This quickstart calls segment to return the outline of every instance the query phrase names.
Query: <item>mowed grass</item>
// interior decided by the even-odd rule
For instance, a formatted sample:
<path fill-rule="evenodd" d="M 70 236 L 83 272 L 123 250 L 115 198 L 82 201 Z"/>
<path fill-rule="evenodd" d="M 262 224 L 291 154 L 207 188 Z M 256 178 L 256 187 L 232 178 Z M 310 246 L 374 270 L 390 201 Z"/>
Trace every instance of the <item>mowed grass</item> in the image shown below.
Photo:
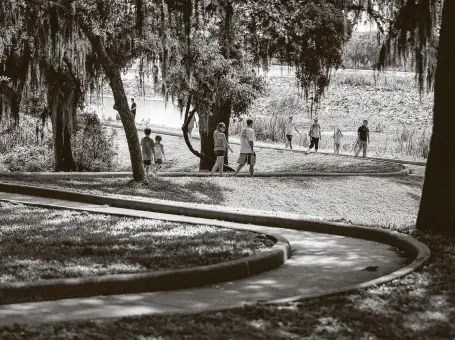
<path fill-rule="evenodd" d="M 395 172 L 403 169 L 403 166 L 399 164 L 352 157 L 342 157 L 334 155 L 325 155 L 312 153 L 308 154 L 256 147 L 257 159 L 255 170 L 259 172 L 271 172 L 275 171 L 279 172 L 290 171 L 313 172 L 365 172 L 369 173 L 386 172 Z M 199 158 L 192 154 L 186 145 L 182 137 L 177 137 L 168 135 L 160 134 L 163 138 L 162 142 L 164 146 L 167 160 L 164 165 L 162 171 L 178 172 L 181 171 L 199 171 Z M 117 167 L 117 171 L 131 171 L 131 162 L 129 157 L 129 153 L 123 129 L 117 129 L 116 142 L 118 146 Z M 234 168 L 238 165 L 236 162 L 240 152 L 240 146 L 237 144 L 230 144 L 234 152 L 229 154 L 229 165 Z M 200 139 L 192 139 L 193 146 L 198 150 L 200 149 Z M 157 134 L 152 133 L 152 138 Z M 141 138 L 141 132 L 138 133 Z"/>
<path fill-rule="evenodd" d="M 216 313 L 210 312 L 191 315 L 142 316 L 126 318 L 68 322 L 38 325 L 15 325 L 0 328 L 0 338 L 5 340 L 26 339 L 105 339 L 128 340 L 132 339 L 189 340 L 216 340 L 233 339 L 237 340 L 340 339 L 380 339 L 384 340 L 397 339 L 411 340 L 422 339 L 455 339 L 455 284 L 455 273 L 452 269 L 455 265 L 455 239 L 428 234 L 417 236 L 419 240 L 425 243 L 431 248 L 432 256 L 430 260 L 422 269 L 403 278 L 375 287 L 337 296 L 300 301 L 295 303 L 266 306 L 250 306 Z"/>
<path fill-rule="evenodd" d="M 1 180 L 12 183 L 27 184 L 118 197 L 139 199 L 149 201 L 163 200 L 180 202 L 190 204 L 205 204 L 215 209 L 221 206 L 232 208 L 236 210 L 286 216 L 306 216 L 341 222 L 372 226 L 396 226 L 399 230 L 414 224 L 419 205 L 423 179 L 418 177 L 383 178 L 373 177 L 291 177 L 286 178 L 212 177 L 199 178 L 185 177 L 154 178 L 149 184 L 135 183 L 128 177 L 121 178 L 84 176 L 75 174 L 67 177 L 33 175 L 25 178 L 12 175 Z"/>
<path fill-rule="evenodd" d="M 3 202 L 0 202 L 0 282 L 34 281 L 47 279 L 128 273 L 186 268 L 217 263 L 239 258 L 263 251 L 271 247 L 275 242 L 262 234 L 203 225 L 180 224 L 148 219 L 135 219 L 67 210 L 53 210 Z"/>

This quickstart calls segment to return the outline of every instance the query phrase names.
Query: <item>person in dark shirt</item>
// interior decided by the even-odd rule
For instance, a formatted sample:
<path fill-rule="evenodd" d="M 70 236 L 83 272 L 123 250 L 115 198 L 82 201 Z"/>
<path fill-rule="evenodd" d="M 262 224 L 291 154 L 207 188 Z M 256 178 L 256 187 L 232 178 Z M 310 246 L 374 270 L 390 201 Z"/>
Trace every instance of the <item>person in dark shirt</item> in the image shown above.
<path fill-rule="evenodd" d="M 363 120 L 363 124 L 358 128 L 358 136 L 357 141 L 358 147 L 355 153 L 356 158 L 362 149 L 363 149 L 363 156 L 365 159 L 367 150 L 367 146 L 369 143 L 369 135 L 368 122 L 367 120 Z"/>
<path fill-rule="evenodd" d="M 136 114 L 136 104 L 133 97 L 132 99 L 131 97 L 131 112 L 134 118 L 135 118 Z"/>

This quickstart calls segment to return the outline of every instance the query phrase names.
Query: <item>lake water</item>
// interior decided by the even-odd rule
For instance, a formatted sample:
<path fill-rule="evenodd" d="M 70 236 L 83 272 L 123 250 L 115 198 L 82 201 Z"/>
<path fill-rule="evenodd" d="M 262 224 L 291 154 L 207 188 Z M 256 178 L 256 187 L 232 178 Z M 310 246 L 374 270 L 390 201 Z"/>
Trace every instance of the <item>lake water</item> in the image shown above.
<path fill-rule="evenodd" d="M 159 125 L 174 128 L 180 128 L 184 122 L 180 115 L 180 111 L 169 101 L 166 105 L 163 100 L 157 99 L 137 99 L 136 102 L 137 106 L 136 115 L 136 123 L 147 122 L 152 125 Z M 95 108 L 100 118 L 104 115 L 105 119 L 111 118 L 115 120 L 117 111 L 113 110 L 114 99 L 110 97 L 104 97 L 101 102 L 92 102 L 90 105 Z"/>

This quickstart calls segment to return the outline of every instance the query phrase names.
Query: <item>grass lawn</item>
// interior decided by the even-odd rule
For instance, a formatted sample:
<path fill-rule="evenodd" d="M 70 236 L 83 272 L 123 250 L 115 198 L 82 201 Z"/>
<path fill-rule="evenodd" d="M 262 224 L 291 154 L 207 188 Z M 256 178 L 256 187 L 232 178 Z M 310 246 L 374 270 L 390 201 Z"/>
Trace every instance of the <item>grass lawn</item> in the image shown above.
<path fill-rule="evenodd" d="M 404 169 L 400 164 L 360 159 L 362 158 L 349 158 L 332 155 L 294 153 L 262 148 L 256 148 L 257 158 L 255 170 L 259 172 L 284 171 L 327 172 L 366 172 L 370 173 L 381 172 L 394 172 Z M 190 152 L 182 137 L 178 137 L 166 135 L 162 135 L 167 161 L 164 165 L 163 171 L 198 171 L 199 159 Z M 131 164 L 126 139 L 123 129 L 117 129 L 116 142 L 118 146 L 117 167 L 116 171 L 131 171 Z M 231 145 L 234 153 L 229 153 L 231 167 L 237 167 L 236 161 L 240 152 L 240 146 L 236 144 Z M 192 143 L 196 149 L 200 149 L 200 141 L 193 138 Z M 142 133 L 140 130 L 138 135 L 142 138 Z"/>
<path fill-rule="evenodd" d="M 217 313 L 204 313 L 193 315 L 145 316 L 128 318 L 70 322 L 37 326 L 18 325 L 0 328 L 0 338 L 4 340 L 23 339 L 118 339 L 158 339 L 162 340 L 181 339 L 209 340 L 226 339 L 244 340 L 277 339 L 408 339 L 455 339 L 455 324 L 449 320 L 455 320 L 455 275 L 453 269 L 455 265 L 455 239 L 429 235 L 417 237 L 431 247 L 432 255 L 430 262 L 419 271 L 384 285 L 339 296 L 308 300 L 285 305 L 259 306 L 236 309 Z"/>
<path fill-rule="evenodd" d="M 75 277 L 177 269 L 218 263 L 239 258 L 263 251 L 274 245 L 274 241 L 262 234 L 202 225 L 180 224 L 147 219 L 125 218 L 67 210 L 54 210 L 0 202 L 0 282 L 34 281 L 46 279 Z"/>
<path fill-rule="evenodd" d="M 416 177 L 389 178 L 349 177 L 304 177 L 282 178 L 255 178 L 215 177 L 201 178 L 181 177 L 152 179 L 149 184 L 135 183 L 128 178 L 97 177 L 81 176 L 76 174 L 66 177 L 57 176 L 51 177 L 35 175 L 24 178 L 14 176 L 2 179 L 2 181 L 23 184 L 31 184 L 111 196 L 141 199 L 152 201 L 156 199 L 210 205 L 215 208 L 222 206 L 230 207 L 240 211 L 256 211 L 276 215 L 307 215 L 320 217 L 325 219 L 364 225 L 381 225 L 394 226 L 399 229 L 414 224 L 419 204 L 423 179 Z"/>

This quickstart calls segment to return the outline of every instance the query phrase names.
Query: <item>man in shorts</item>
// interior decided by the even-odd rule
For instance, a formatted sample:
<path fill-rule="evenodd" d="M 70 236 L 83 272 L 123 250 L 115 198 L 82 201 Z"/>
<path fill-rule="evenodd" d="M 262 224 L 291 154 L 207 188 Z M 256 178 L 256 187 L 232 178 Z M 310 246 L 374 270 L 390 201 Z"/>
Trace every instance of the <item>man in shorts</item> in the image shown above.
<path fill-rule="evenodd" d="M 253 129 L 253 120 L 248 118 L 247 122 L 247 126 L 241 130 L 240 137 L 241 142 L 240 155 L 237 161 L 239 165 L 235 173 L 236 176 L 238 173 L 245 164 L 249 164 L 250 168 L 250 177 L 254 176 L 255 155 L 254 150 L 255 133 Z"/>
<path fill-rule="evenodd" d="M 285 129 L 285 133 L 286 139 L 284 151 L 287 149 L 288 145 L 289 145 L 291 151 L 292 149 L 292 141 L 294 130 L 300 135 L 300 133 L 297 129 L 293 121 L 293 117 L 291 116 L 290 115 L 287 124 L 286 122 Z"/>
<path fill-rule="evenodd" d="M 358 141 L 358 146 L 355 152 L 355 156 L 357 157 L 362 149 L 363 149 L 363 158 L 367 157 L 366 156 L 367 150 L 367 146 L 369 143 L 369 135 L 368 122 L 367 120 L 363 120 L 363 124 L 358 128 L 358 138 L 357 143 Z"/>
<path fill-rule="evenodd" d="M 311 125 L 309 133 L 310 139 L 310 145 L 306 152 L 308 154 L 313 147 L 314 146 L 315 148 L 315 152 L 318 152 L 318 148 L 319 142 L 321 138 L 321 128 L 318 122 L 318 118 L 314 119 L 314 124 Z"/>

